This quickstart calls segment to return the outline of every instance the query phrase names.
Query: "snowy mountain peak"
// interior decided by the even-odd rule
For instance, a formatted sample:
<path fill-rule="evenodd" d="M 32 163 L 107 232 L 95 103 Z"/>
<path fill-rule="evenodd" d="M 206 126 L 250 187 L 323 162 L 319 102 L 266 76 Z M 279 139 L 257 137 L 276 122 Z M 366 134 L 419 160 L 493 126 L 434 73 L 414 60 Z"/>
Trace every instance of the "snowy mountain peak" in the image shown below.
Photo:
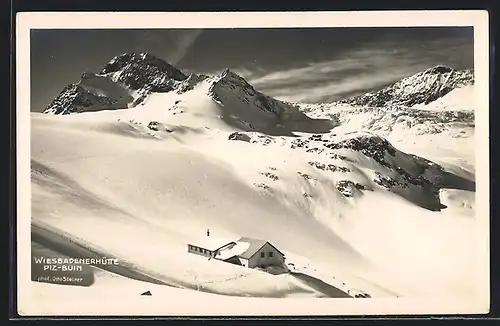
<path fill-rule="evenodd" d="M 136 90 L 144 88 L 148 88 L 154 92 L 165 92 L 172 91 L 178 83 L 186 79 L 188 77 L 179 70 L 165 61 L 154 56 L 148 53 L 124 53 L 112 59 L 102 70 L 99 74 L 112 74 L 115 81 L 123 84 L 130 89 Z"/>
<path fill-rule="evenodd" d="M 433 74 L 448 73 L 453 71 L 454 69 L 450 67 L 442 65 L 438 65 L 436 66 L 428 69 L 423 73 L 426 74 Z"/>
<path fill-rule="evenodd" d="M 254 107 L 279 120 L 288 118 L 298 112 L 298 108 L 293 105 L 277 100 L 258 91 L 241 76 L 229 69 L 225 69 L 220 75 L 214 78 L 207 94 L 212 97 L 215 101 L 223 103 L 227 101 L 231 98 L 250 107 Z"/>
<path fill-rule="evenodd" d="M 217 81 L 222 80 L 223 80 L 228 83 L 231 83 L 240 87 L 246 88 L 249 89 L 253 89 L 253 86 L 248 83 L 243 77 L 239 75 L 235 72 L 228 68 L 227 67 L 224 71 L 215 78 Z"/>
<path fill-rule="evenodd" d="M 211 89 L 217 86 L 235 91 L 242 92 L 251 96 L 256 96 L 257 92 L 245 79 L 232 71 L 230 69 L 226 68 L 221 74 L 217 76 L 213 79 L 213 83 Z"/>
<path fill-rule="evenodd" d="M 87 70 L 82 74 L 79 82 L 65 87 L 56 99 L 49 104 L 44 113 L 61 114 L 67 114 L 77 112 L 124 108 L 137 105 L 148 92 L 168 92 L 178 89 L 188 77 L 179 70 L 163 60 L 145 52 L 143 53 L 125 53 L 115 57 L 97 74 Z"/>
<path fill-rule="evenodd" d="M 170 78 L 178 80 L 183 80 L 188 77 L 179 70 L 165 61 L 146 52 L 138 53 L 133 52 L 131 53 L 124 53 L 120 55 L 113 58 L 102 70 L 99 74 L 105 74 L 118 71 L 122 69 L 128 65 L 139 65 L 143 67 L 151 66 L 155 67 L 159 70 L 168 74 Z"/>
<path fill-rule="evenodd" d="M 242 77 L 235 72 L 228 68 L 227 68 L 222 72 L 221 76 L 224 77 L 230 78 L 243 79 L 243 77 Z"/>
<path fill-rule="evenodd" d="M 105 96 L 96 94 L 88 90 L 80 84 L 68 84 L 61 92 L 47 107 L 43 112 L 49 114 L 66 114 L 84 111 L 96 111 L 103 107 L 111 107 L 119 101 L 117 101 Z"/>
<path fill-rule="evenodd" d="M 340 103 L 358 106 L 383 107 L 388 106 L 403 106 L 410 107 L 417 104 L 427 104 L 436 100 L 442 97 L 454 89 L 473 84 L 474 82 L 474 74 L 472 70 L 458 70 L 442 65 L 438 65 L 403 79 L 380 90 L 353 97 L 340 101 Z"/>

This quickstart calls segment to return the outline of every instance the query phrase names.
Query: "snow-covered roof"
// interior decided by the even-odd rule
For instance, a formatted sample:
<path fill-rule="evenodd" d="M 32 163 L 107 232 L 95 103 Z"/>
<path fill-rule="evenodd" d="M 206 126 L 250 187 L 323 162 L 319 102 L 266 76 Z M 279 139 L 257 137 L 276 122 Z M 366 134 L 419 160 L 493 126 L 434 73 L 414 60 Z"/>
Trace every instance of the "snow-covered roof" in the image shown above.
<path fill-rule="evenodd" d="M 210 236 L 204 236 L 206 237 L 201 237 L 196 239 L 192 239 L 194 240 L 188 243 L 191 245 L 206 249 L 213 251 L 214 251 L 222 247 L 227 245 L 228 244 L 233 243 L 236 241 L 230 239 L 218 237 Z"/>
<path fill-rule="evenodd" d="M 250 244 L 245 242 L 237 242 L 233 247 L 229 247 L 226 249 L 222 249 L 216 257 L 216 258 L 224 260 L 230 258 L 234 256 L 239 256 L 243 253 L 249 249 Z"/>
<path fill-rule="evenodd" d="M 285 255 L 284 254 L 271 244 L 268 241 L 257 239 L 245 237 L 241 237 L 237 242 L 238 243 L 247 243 L 249 247 L 245 251 L 238 255 L 238 256 L 242 258 L 249 259 L 256 253 L 267 243 L 277 250 L 277 251 L 283 255 Z"/>

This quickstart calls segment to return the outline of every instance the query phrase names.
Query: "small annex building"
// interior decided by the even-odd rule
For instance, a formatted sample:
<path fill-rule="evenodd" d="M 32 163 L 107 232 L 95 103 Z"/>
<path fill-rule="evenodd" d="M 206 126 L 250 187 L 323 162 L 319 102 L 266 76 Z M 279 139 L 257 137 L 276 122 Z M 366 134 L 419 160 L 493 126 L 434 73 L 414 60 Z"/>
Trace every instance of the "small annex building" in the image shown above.
<path fill-rule="evenodd" d="M 281 267 L 284 265 L 285 255 L 278 249 L 268 241 L 246 237 L 243 237 L 235 241 L 208 236 L 188 244 L 188 252 L 212 258 L 234 264 L 250 268 L 266 268 L 272 266 Z"/>
<path fill-rule="evenodd" d="M 235 242 L 227 239 L 215 237 L 209 236 L 197 239 L 188 244 L 188 252 L 195 254 L 200 255 L 207 257 L 215 258 L 218 253 L 221 250 L 227 247 L 232 246 L 236 244 Z"/>

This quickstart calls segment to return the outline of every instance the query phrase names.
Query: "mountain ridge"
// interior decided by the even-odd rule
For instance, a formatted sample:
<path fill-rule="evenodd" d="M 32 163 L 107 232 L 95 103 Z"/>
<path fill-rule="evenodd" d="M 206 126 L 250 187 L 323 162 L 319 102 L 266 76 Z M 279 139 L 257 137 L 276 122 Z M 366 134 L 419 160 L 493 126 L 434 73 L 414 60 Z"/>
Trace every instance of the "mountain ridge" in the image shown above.
<path fill-rule="evenodd" d="M 136 106 L 147 98 L 148 93 L 161 93 L 175 91 L 179 94 L 192 90 L 197 84 L 211 78 L 212 84 L 208 93 L 216 102 L 222 88 L 231 91 L 239 90 L 242 94 L 235 94 L 244 102 L 253 101 L 258 108 L 279 118 L 291 111 L 282 108 L 296 107 L 295 103 L 279 100 L 258 91 L 247 81 L 241 76 L 229 69 L 225 69 L 220 75 L 212 76 L 193 74 L 187 75 L 167 62 L 146 52 L 140 53 L 132 52 L 119 55 L 110 60 L 98 74 L 90 72 L 84 72 L 79 83 L 67 85 L 61 92 L 46 108 L 42 113 L 61 114 L 66 114 L 105 109 L 127 108 Z M 454 89 L 474 83 L 474 75 L 473 70 L 455 70 L 449 67 L 439 65 L 405 78 L 379 90 L 348 98 L 334 103 L 343 105 L 381 107 L 398 105 L 407 106 L 423 103 L 429 103 L 447 94 Z M 79 85 L 85 82 L 90 82 L 97 78 L 108 84 L 102 88 L 121 88 L 119 96 L 104 94 L 99 94 L 99 88 L 77 87 L 70 85 Z M 115 82 L 116 86 L 108 86 Z"/>
<path fill-rule="evenodd" d="M 398 105 L 410 107 L 417 104 L 428 104 L 444 96 L 454 89 L 474 84 L 474 71 L 470 69 L 456 70 L 450 67 L 442 65 L 437 65 L 402 79 L 381 89 L 352 97 L 338 101 L 339 104 L 348 104 L 357 106 L 381 107 Z"/>

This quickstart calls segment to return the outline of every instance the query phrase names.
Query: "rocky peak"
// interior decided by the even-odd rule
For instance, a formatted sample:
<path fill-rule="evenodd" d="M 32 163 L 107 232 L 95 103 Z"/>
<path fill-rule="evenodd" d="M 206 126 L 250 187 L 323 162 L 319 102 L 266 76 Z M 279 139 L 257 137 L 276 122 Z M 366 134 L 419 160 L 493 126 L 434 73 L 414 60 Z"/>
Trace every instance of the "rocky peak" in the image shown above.
<path fill-rule="evenodd" d="M 115 57 L 97 74 L 86 70 L 81 76 L 81 80 L 76 84 L 71 84 L 65 87 L 62 91 L 46 108 L 45 113 L 62 114 L 84 111 L 117 108 L 125 108 L 135 104 L 147 92 L 168 92 L 179 88 L 187 78 L 182 72 L 164 61 L 148 53 L 125 53 Z M 130 90 L 136 91 L 140 98 L 134 99 Z"/>
<path fill-rule="evenodd" d="M 47 114 L 68 114 L 83 111 L 81 110 L 112 106 L 116 102 L 106 96 L 100 96 L 88 91 L 83 87 L 77 84 L 68 84 L 61 92 L 47 107 L 43 112 Z"/>
<path fill-rule="evenodd" d="M 113 58 L 102 70 L 99 74 L 104 74 L 118 71 L 131 64 L 136 64 L 144 66 L 154 66 L 159 70 L 168 73 L 170 78 L 173 78 L 179 80 L 183 80 L 187 77 L 180 71 L 176 68 L 165 61 L 150 54 L 145 52 L 141 53 L 124 53 L 120 55 Z"/>
<path fill-rule="evenodd" d="M 134 90 L 147 88 L 154 92 L 167 92 L 173 90 L 177 84 L 188 77 L 182 72 L 165 61 L 154 56 L 148 53 L 125 53 L 115 57 L 101 70 L 100 74 L 113 74 L 115 80 Z"/>
<path fill-rule="evenodd" d="M 453 71 L 454 71 L 454 69 L 450 67 L 442 65 L 440 65 L 427 69 L 425 72 L 424 70 L 424 74 L 438 74 L 449 73 Z"/>
<path fill-rule="evenodd" d="M 249 97 L 259 97 L 265 96 L 259 92 L 249 83 L 241 76 L 234 72 L 227 67 L 221 74 L 214 79 L 214 84 L 212 85 L 217 85 L 223 88 L 233 91 L 237 93 L 241 93 Z"/>
<path fill-rule="evenodd" d="M 221 80 L 225 80 L 226 82 L 230 82 L 238 86 L 246 88 L 253 89 L 253 86 L 248 83 L 244 78 L 228 68 L 227 68 L 221 73 L 220 78 Z"/>

